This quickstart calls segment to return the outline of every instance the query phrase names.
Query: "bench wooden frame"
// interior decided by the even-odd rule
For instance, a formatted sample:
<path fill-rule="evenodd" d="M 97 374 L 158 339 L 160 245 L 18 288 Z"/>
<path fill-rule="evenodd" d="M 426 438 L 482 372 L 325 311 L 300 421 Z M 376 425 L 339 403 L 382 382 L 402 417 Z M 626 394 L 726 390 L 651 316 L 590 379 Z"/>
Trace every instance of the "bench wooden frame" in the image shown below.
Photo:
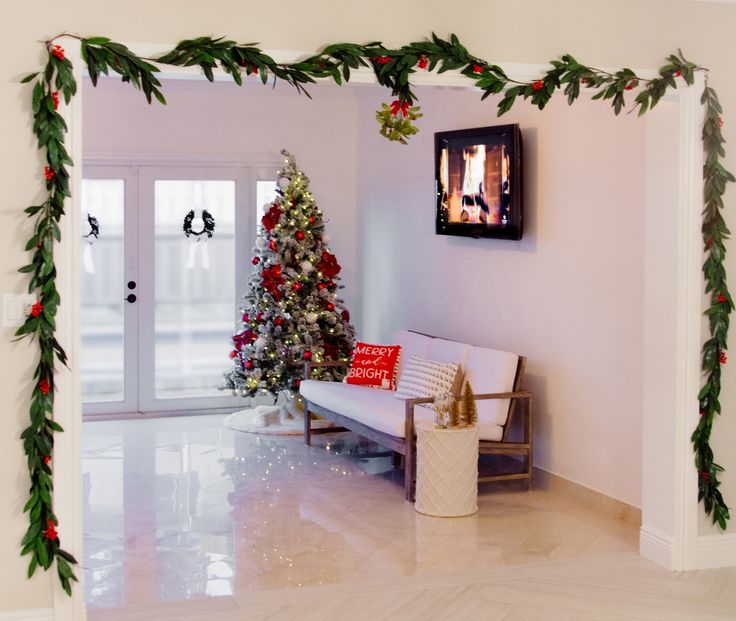
<path fill-rule="evenodd" d="M 479 394 L 475 396 L 476 400 L 497 399 L 511 399 L 509 414 L 503 429 L 502 439 L 498 441 L 490 441 L 480 440 L 479 445 L 479 454 L 521 455 L 524 459 L 524 471 L 519 473 L 479 476 L 479 482 L 510 480 L 526 480 L 527 489 L 531 489 L 532 481 L 533 446 L 531 404 L 532 396 L 530 392 L 521 390 L 526 363 L 526 358 L 520 356 L 518 363 L 512 392 Z M 312 414 L 318 415 L 358 434 L 389 448 L 396 454 L 403 456 L 405 475 L 405 499 L 414 502 L 416 479 L 416 441 L 414 425 L 414 408 L 418 405 L 431 403 L 433 398 L 413 398 L 405 401 L 405 434 L 403 438 L 389 435 L 343 415 L 308 401 L 304 399 L 304 440 L 306 445 L 311 445 L 311 424 Z M 523 435 L 521 442 L 513 442 L 508 439 L 515 415 L 519 412 L 524 418 L 522 425 Z M 324 367 L 347 366 L 350 362 L 336 361 L 306 362 L 305 367 L 305 378 L 309 379 L 314 368 Z"/>

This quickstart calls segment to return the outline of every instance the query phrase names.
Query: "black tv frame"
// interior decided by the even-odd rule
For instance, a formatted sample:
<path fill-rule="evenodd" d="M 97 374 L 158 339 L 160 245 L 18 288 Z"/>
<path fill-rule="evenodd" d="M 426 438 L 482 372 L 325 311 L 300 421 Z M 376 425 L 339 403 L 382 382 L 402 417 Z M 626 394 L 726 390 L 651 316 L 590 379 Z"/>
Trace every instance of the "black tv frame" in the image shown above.
<path fill-rule="evenodd" d="M 513 240 L 521 240 L 523 233 L 523 185 L 522 162 L 522 140 L 521 131 L 518 124 L 503 125 L 439 132 L 435 132 L 435 234 L 479 238 L 491 238 Z M 510 177 L 513 181 L 511 196 L 511 213 L 515 215 L 508 224 L 466 223 L 448 222 L 446 210 L 442 210 L 442 194 L 440 180 L 440 155 L 443 141 L 454 139 L 478 139 L 478 145 L 486 142 L 489 137 L 493 138 L 510 134 L 511 147 L 510 160 Z"/>

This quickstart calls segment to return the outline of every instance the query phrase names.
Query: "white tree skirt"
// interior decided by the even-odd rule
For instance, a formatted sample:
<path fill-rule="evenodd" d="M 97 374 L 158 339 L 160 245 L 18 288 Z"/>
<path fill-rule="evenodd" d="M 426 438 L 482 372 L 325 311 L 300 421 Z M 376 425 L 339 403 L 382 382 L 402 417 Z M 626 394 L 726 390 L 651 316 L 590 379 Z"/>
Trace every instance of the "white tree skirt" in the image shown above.
<path fill-rule="evenodd" d="M 270 435 L 302 435 L 304 431 L 304 413 L 289 403 L 280 405 L 260 405 L 253 408 L 236 411 L 223 420 L 223 424 L 230 429 L 243 432 Z M 324 420 L 312 420 L 312 429 L 326 428 L 332 426 L 331 422 Z"/>

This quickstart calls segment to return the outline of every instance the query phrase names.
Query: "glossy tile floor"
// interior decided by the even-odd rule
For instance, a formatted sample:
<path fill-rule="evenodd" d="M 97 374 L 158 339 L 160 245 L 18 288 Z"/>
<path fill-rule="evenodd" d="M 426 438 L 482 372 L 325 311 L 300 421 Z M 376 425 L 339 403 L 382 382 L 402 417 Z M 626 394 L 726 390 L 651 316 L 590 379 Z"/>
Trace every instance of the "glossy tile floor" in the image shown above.
<path fill-rule="evenodd" d="M 528 585 L 537 567 L 571 566 L 579 575 L 587 562 L 598 568 L 621 565 L 622 559 L 667 581 L 673 576 L 636 556 L 638 528 L 560 492 L 539 489 L 527 494 L 514 483 L 482 487 L 478 515 L 450 520 L 420 516 L 403 499 L 403 472 L 392 468 L 388 453 L 350 433 L 316 436 L 315 447 L 305 447 L 300 437 L 257 436 L 229 431 L 221 425 L 223 416 L 204 416 L 86 423 L 84 430 L 85 536 L 85 595 L 92 619 L 239 618 L 299 618 L 297 601 L 310 601 L 311 594 L 327 588 L 328 597 L 340 599 L 335 589 L 347 589 L 347 601 L 367 598 L 377 605 L 376 596 L 357 597 L 356 590 L 372 585 L 409 585 L 400 591 L 410 599 L 428 588 L 433 591 L 456 580 L 470 588 L 468 572 L 472 571 L 474 586 L 496 574 Z M 332 618 L 318 596 L 313 618 Z M 510 616 L 451 617 L 446 618 L 539 618 Z"/>

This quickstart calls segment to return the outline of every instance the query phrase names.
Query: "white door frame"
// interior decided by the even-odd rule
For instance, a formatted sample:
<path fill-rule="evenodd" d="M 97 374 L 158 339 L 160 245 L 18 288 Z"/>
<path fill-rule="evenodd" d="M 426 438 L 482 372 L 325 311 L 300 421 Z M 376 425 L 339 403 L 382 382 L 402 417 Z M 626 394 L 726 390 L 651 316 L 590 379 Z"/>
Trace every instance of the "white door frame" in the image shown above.
<path fill-rule="evenodd" d="M 670 377 L 660 376 L 663 385 L 644 384 L 645 404 L 656 404 L 658 393 L 673 395 L 667 416 L 656 434 L 644 434 L 643 489 L 659 488 L 659 495 L 643 495 L 642 554 L 673 569 L 693 569 L 698 561 L 698 510 L 695 473 L 689 435 L 697 420 L 697 395 L 700 378 L 699 362 L 702 292 L 699 225 L 702 207 L 702 146 L 699 141 L 702 113 L 699 98 L 702 91 L 702 77 L 698 76 L 695 87 L 679 89 L 667 97 L 679 106 L 679 155 L 677 180 L 679 193 L 670 215 L 677 223 L 674 246 L 658 253 L 658 238 L 650 228 L 645 235 L 645 270 L 672 283 L 671 292 L 677 302 L 675 328 L 673 333 L 648 335 L 646 329 L 658 330 L 653 318 L 662 315 L 662 304 L 653 309 L 645 299 L 645 378 L 648 360 L 658 359 L 662 354 L 658 349 L 663 338 L 670 338 L 675 345 Z M 78 317 L 79 296 L 79 193 L 75 191 L 62 224 L 62 241 L 57 251 L 58 285 L 62 300 L 57 322 L 59 339 L 69 355 L 70 369 L 58 373 L 55 417 L 66 431 L 57 435 L 54 463 L 55 508 L 61 520 L 59 529 L 66 548 L 82 560 L 81 406 L 78 369 L 75 365 L 80 349 Z M 56 621 L 78 621 L 86 618 L 82 585 L 76 585 L 73 597 L 67 597 L 54 581 L 54 617 Z M 68 147 L 73 161 L 82 162 L 82 119 L 83 93 L 81 89 L 65 112 L 69 126 Z M 466 77 L 448 74 L 417 74 L 415 84 L 468 87 Z M 512 78 L 525 81 L 535 79 L 549 67 L 545 64 L 505 64 L 504 68 Z M 74 65 L 76 78 L 81 84 L 83 63 L 77 47 L 70 45 L 67 53 Z M 133 45 L 133 49 L 145 55 L 154 55 L 173 47 L 165 44 Z M 170 71 L 164 77 L 200 79 L 198 67 Z M 290 62 L 306 54 L 273 51 L 269 52 L 278 62 Z M 375 83 L 371 72 L 353 72 L 352 82 Z M 667 518 L 657 525 L 647 523 L 649 513 L 664 513 Z M 657 468 L 655 462 L 660 453 L 672 457 L 667 468 Z M 656 407 L 644 407 L 645 430 L 649 419 L 657 419 Z M 80 188 L 81 166 L 71 170 L 73 188 Z M 656 71 L 637 71 L 643 77 L 654 77 Z M 676 257 L 674 262 L 660 261 L 663 254 Z"/>

